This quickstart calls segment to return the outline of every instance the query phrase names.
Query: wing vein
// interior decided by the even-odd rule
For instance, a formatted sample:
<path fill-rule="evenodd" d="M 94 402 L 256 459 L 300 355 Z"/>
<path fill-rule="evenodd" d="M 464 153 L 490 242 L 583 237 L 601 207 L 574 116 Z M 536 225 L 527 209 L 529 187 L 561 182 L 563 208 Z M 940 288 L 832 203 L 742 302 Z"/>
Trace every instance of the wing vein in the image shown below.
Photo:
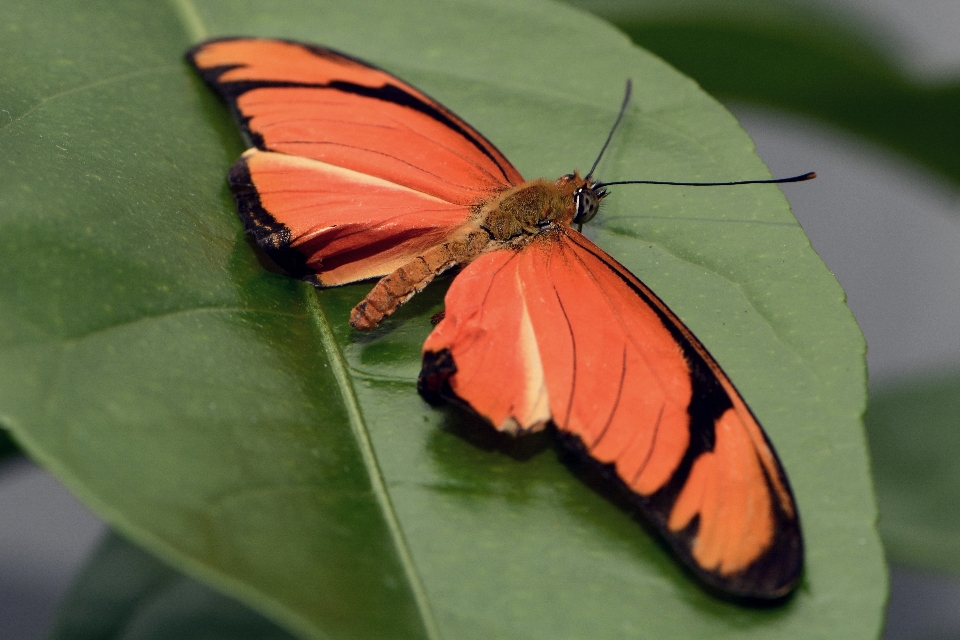
<path fill-rule="evenodd" d="M 423 139 L 425 139 L 437 146 L 448 151 L 454 155 L 488 176 L 492 181 L 499 182 L 500 180 L 489 171 L 458 151 L 427 136 L 427 135 L 413 129 L 404 123 L 391 118 L 391 120 L 401 128 Z M 511 184 L 502 168 L 493 160 L 494 164 L 504 173 L 504 180 L 506 180 L 507 184 Z"/>
<path fill-rule="evenodd" d="M 569 422 L 576 390 L 577 374 L 577 358 L 576 337 L 566 309 L 556 287 L 552 284 L 553 289 L 567 325 L 569 336 L 570 334 L 572 353 L 572 370 L 571 385 L 564 419 L 564 423 Z"/>
<path fill-rule="evenodd" d="M 617 390 L 617 394 L 609 415 L 603 427 L 598 435 L 588 449 L 592 451 L 603 438 L 612 423 L 617 411 L 622 395 L 626 373 L 626 363 L 627 357 L 626 346 L 623 347 L 622 354 L 622 362 L 620 379 Z"/>
<path fill-rule="evenodd" d="M 661 424 L 662 418 L 664 413 L 665 405 L 661 404 L 656 421 L 654 425 L 653 433 L 650 441 L 651 444 L 642 463 L 631 479 L 629 484 L 632 485 L 637 482 L 650 460 L 654 450 L 654 445 L 657 441 L 658 432 Z"/>
<path fill-rule="evenodd" d="M 626 323 L 617 306 L 611 299 L 607 292 L 597 279 L 581 256 L 579 256 L 575 250 L 572 255 L 582 264 L 587 275 L 594 282 L 606 301 L 608 306 L 617 320 L 623 330 L 624 335 L 647 365 L 651 372 L 656 378 L 662 389 L 665 389 L 658 372 L 658 368 L 651 363 L 644 352 L 634 340 L 630 332 L 627 328 Z M 594 255 L 597 259 L 606 264 L 604 260 L 591 251 L 591 255 Z M 649 304 L 651 302 L 644 300 Z M 580 247 L 579 243 L 575 243 Z"/>

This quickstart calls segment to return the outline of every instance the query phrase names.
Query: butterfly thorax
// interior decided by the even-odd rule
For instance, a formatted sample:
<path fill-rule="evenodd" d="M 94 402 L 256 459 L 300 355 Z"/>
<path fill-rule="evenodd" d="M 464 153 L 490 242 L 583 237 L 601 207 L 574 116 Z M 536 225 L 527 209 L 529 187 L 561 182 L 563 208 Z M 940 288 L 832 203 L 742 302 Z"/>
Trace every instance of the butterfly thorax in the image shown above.
<path fill-rule="evenodd" d="M 569 226 L 573 221 L 577 211 L 574 194 L 585 187 L 589 188 L 588 182 L 575 173 L 553 181 L 542 179 L 533 180 L 503 191 L 479 206 L 476 213 L 480 227 L 490 234 L 492 241 L 505 243 L 520 242 L 541 234 L 548 228 L 558 226 Z"/>

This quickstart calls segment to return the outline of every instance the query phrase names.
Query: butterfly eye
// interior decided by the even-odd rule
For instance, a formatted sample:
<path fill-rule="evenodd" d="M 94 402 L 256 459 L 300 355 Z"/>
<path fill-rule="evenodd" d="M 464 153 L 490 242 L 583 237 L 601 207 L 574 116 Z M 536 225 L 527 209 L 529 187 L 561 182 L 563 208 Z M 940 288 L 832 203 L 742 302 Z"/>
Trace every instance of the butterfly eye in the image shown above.
<path fill-rule="evenodd" d="M 593 190 L 587 187 L 583 187 L 574 191 L 574 200 L 576 208 L 576 212 L 573 219 L 573 223 L 578 224 L 582 224 L 590 221 L 597 214 L 599 206 L 599 198 Z"/>

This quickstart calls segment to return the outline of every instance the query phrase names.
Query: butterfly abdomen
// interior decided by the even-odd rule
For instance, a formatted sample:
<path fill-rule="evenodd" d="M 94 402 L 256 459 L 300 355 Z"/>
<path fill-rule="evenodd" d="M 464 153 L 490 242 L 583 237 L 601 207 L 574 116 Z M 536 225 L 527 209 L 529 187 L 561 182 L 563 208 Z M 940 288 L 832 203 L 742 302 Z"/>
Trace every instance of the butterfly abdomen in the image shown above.
<path fill-rule="evenodd" d="M 469 263 L 485 249 L 490 241 L 488 233 L 471 224 L 453 234 L 450 239 L 432 247 L 406 264 L 381 279 L 364 299 L 351 312 L 350 325 L 359 330 L 371 330 L 417 293 L 421 291 L 438 275 L 458 264 Z"/>

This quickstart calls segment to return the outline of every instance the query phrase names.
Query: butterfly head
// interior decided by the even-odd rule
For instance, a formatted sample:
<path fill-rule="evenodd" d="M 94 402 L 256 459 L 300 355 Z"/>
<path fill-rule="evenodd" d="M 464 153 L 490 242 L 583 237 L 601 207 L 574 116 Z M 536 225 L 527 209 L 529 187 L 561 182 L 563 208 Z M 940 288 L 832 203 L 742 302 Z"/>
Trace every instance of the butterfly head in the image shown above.
<path fill-rule="evenodd" d="M 599 211 L 600 202 L 609 193 L 602 186 L 594 182 L 589 178 L 581 178 L 578 173 L 574 173 L 563 176 L 558 180 L 558 185 L 564 192 L 568 192 L 572 200 L 572 223 L 581 225 L 593 219 Z"/>

